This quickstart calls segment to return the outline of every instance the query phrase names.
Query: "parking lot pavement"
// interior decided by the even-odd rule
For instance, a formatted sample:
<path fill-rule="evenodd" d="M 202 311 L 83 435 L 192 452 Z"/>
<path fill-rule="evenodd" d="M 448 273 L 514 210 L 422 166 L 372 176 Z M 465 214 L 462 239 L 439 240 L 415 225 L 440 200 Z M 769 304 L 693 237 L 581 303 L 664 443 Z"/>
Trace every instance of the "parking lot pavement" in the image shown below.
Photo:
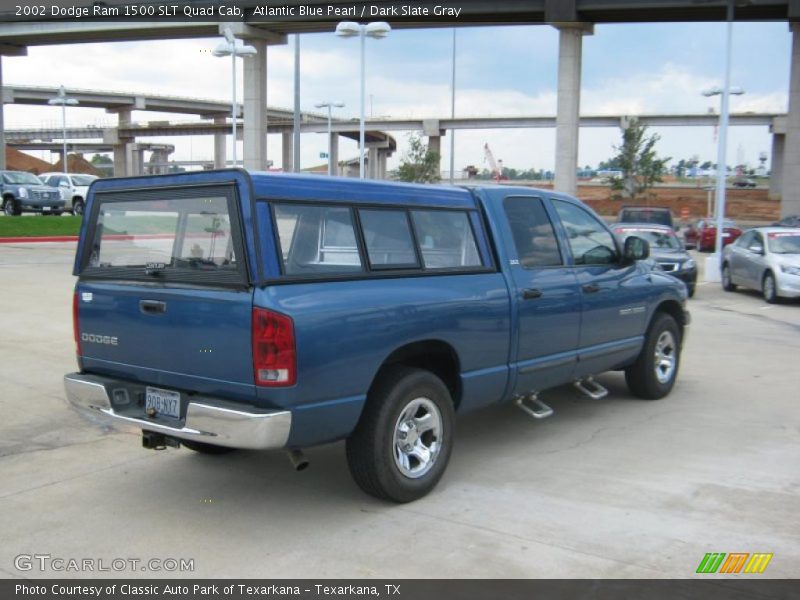
<path fill-rule="evenodd" d="M 102 431 L 71 412 L 65 404 L 60 377 L 75 368 L 71 326 L 72 244 L 0 245 L 0 326 L 0 539 L 0 575 L 14 577 L 93 576 L 89 573 L 15 569 L 16 555 L 47 554 L 54 558 L 103 559 L 107 569 L 113 559 L 194 559 L 194 572 L 111 571 L 104 576 L 285 577 L 692 577 L 706 552 L 763 552 L 775 554 L 762 577 L 795 577 L 800 570 L 800 422 L 798 418 L 800 303 L 768 306 L 754 293 L 725 294 L 717 285 L 701 285 L 690 305 L 693 318 L 677 386 L 669 398 L 651 403 L 630 398 L 619 373 L 599 377 L 612 393 L 602 401 L 590 400 L 567 386 L 541 396 L 556 409 L 553 418 L 535 422 L 510 404 L 460 417 L 452 463 L 438 488 L 428 497 L 406 506 L 389 505 L 362 495 L 348 476 L 342 443 L 309 450 L 310 469 L 295 474 L 281 452 L 241 452 L 223 456 L 199 456 L 187 450 L 145 451 L 136 434 Z"/>

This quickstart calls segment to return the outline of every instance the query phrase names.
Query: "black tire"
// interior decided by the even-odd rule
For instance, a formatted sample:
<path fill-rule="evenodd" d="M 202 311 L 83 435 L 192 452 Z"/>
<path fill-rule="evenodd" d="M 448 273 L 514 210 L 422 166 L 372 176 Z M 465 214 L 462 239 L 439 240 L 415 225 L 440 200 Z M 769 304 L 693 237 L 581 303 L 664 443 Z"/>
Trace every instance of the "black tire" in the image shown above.
<path fill-rule="evenodd" d="M 777 294 L 777 289 L 774 275 L 768 271 L 764 276 L 762 280 L 762 294 L 766 303 L 775 304 L 779 302 L 779 298 Z"/>
<path fill-rule="evenodd" d="M 3 201 L 3 210 L 6 216 L 20 216 L 21 211 L 17 203 L 14 198 L 8 197 Z"/>
<path fill-rule="evenodd" d="M 385 372 L 371 390 L 358 424 L 346 443 L 347 462 L 353 479 L 364 492 L 377 498 L 400 503 L 410 502 L 424 496 L 434 488 L 444 473 L 452 451 L 454 436 L 454 410 L 452 398 L 447 388 L 440 379 L 426 370 L 403 367 L 396 367 Z M 429 429 L 417 430 L 420 420 L 434 426 Z M 432 458 L 427 461 L 417 458 L 415 452 L 425 456 L 425 451 Z M 412 443 L 404 444 L 406 436 L 413 437 Z"/>
<path fill-rule="evenodd" d="M 694 297 L 696 289 L 696 283 L 692 283 L 687 285 L 688 298 L 689 297 L 690 298 Z"/>
<path fill-rule="evenodd" d="M 83 215 L 84 209 L 84 203 L 82 199 L 74 199 L 72 207 L 72 214 L 78 216 Z"/>
<path fill-rule="evenodd" d="M 227 454 L 236 450 L 233 448 L 221 446 L 191 440 L 180 440 L 181 445 L 189 449 L 202 454 L 217 455 Z"/>
<path fill-rule="evenodd" d="M 730 268 L 728 263 L 723 263 L 722 268 L 721 277 L 722 287 L 724 291 L 732 292 L 736 290 L 737 286 L 732 281 L 730 274 Z"/>
<path fill-rule="evenodd" d="M 625 370 L 626 382 L 632 394 L 643 399 L 653 400 L 662 398 L 669 394 L 676 380 L 680 362 L 681 342 L 681 334 L 679 326 L 673 317 L 667 313 L 657 312 L 651 323 L 641 352 L 635 363 Z M 663 361 L 672 362 L 668 373 L 665 369 Z M 657 352 L 660 360 L 657 365 Z"/>

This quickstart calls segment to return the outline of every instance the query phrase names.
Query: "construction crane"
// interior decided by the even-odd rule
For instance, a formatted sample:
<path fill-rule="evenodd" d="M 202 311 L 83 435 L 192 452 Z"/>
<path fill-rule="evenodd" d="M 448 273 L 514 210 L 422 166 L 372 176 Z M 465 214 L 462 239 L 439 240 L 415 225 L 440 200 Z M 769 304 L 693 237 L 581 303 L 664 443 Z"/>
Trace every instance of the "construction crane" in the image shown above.
<path fill-rule="evenodd" d="M 492 177 L 495 181 L 499 181 L 509 179 L 503 173 L 503 166 L 502 159 L 496 161 L 493 154 L 488 145 L 488 143 L 485 143 L 484 148 L 484 161 L 487 162 L 491 170 Z"/>

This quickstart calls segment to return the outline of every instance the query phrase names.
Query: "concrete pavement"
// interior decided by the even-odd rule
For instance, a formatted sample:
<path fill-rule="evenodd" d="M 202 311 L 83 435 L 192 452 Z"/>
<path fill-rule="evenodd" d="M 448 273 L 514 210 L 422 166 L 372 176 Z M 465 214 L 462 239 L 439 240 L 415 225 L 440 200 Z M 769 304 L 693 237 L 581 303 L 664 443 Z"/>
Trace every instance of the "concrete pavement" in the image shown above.
<path fill-rule="evenodd" d="M 693 320 L 676 389 L 667 399 L 650 403 L 629 397 L 620 373 L 599 377 L 612 393 L 596 402 L 567 387 L 542 394 L 556 415 L 539 423 L 509 404 L 459 418 L 452 463 L 439 486 L 429 497 L 405 506 L 388 505 L 363 495 L 349 478 L 342 443 L 309 450 L 310 469 L 295 474 L 281 452 L 241 452 L 219 457 L 198 455 L 188 450 L 144 451 L 136 434 L 105 431 L 84 421 L 66 406 L 60 377 L 75 368 L 71 323 L 72 244 L 7 244 L 0 247 L 0 474 L 0 577 L 87 577 L 98 574 L 16 569 L 15 556 L 35 553 L 70 559 L 194 559 L 194 572 L 124 570 L 103 576 L 282 577 L 669 577 L 692 577 L 705 552 L 774 552 L 774 557 L 762 577 L 795 577 L 800 570 L 800 422 L 798 418 L 800 303 L 771 306 L 749 292 L 726 294 L 715 285 L 701 285 L 690 304 Z"/>

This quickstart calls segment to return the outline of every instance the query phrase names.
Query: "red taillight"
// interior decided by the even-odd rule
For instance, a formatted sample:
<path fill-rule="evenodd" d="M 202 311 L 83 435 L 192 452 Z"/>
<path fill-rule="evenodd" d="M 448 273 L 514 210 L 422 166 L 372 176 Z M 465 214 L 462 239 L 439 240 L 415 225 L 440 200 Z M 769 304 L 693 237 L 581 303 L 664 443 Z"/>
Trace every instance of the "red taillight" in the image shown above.
<path fill-rule="evenodd" d="M 79 317 L 79 296 L 77 291 L 74 291 L 72 309 L 74 339 L 76 347 L 76 353 L 79 357 L 81 354 L 80 336 Z"/>
<path fill-rule="evenodd" d="M 296 359 L 294 329 L 292 320 L 287 316 L 264 309 L 254 308 L 252 314 L 252 346 L 255 384 L 259 386 L 290 386 L 296 384 Z"/>

